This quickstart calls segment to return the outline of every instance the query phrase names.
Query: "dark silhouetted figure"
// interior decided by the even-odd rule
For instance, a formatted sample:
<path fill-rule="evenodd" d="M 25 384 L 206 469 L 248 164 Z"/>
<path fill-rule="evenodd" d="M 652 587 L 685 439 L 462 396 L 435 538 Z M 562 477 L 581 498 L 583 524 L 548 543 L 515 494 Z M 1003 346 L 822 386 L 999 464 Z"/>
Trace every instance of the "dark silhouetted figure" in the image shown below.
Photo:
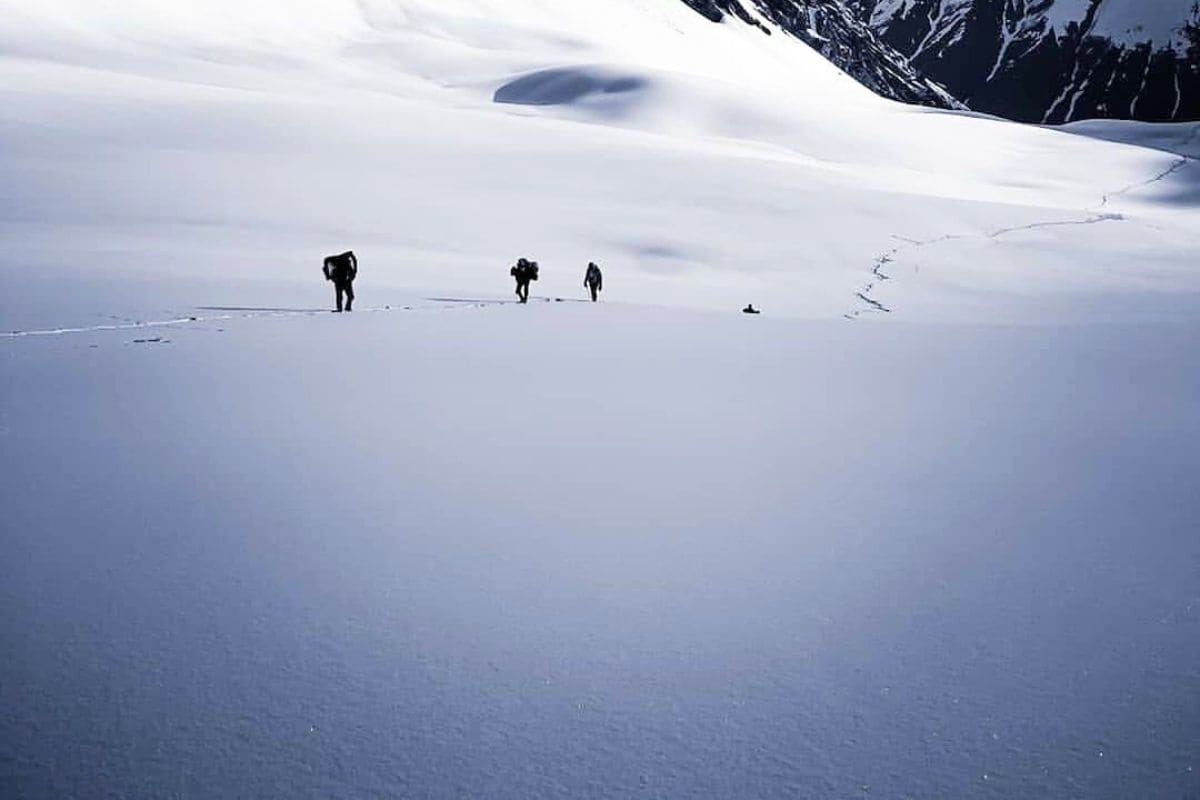
<path fill-rule="evenodd" d="M 761 314 L 760 310 L 754 308 L 752 304 L 748 304 L 746 308 L 743 309 L 743 313 L 748 314 Z"/>
<path fill-rule="evenodd" d="M 336 304 L 336 312 L 343 312 L 343 295 L 345 299 L 345 311 L 351 311 L 354 298 L 353 283 L 357 275 L 358 266 L 356 257 L 352 251 L 348 251 L 339 255 L 325 257 L 323 271 L 327 280 L 333 282 L 335 286 Z"/>
<path fill-rule="evenodd" d="M 537 262 L 528 260 L 524 258 L 520 258 L 515 266 L 510 269 L 510 275 L 516 280 L 516 294 L 520 303 L 528 303 L 530 281 L 537 281 L 539 269 Z"/>
<path fill-rule="evenodd" d="M 594 303 L 598 298 L 598 294 L 602 289 L 602 274 L 598 265 L 593 262 L 589 264 L 585 275 L 584 284 L 590 291 L 591 298 Z"/>

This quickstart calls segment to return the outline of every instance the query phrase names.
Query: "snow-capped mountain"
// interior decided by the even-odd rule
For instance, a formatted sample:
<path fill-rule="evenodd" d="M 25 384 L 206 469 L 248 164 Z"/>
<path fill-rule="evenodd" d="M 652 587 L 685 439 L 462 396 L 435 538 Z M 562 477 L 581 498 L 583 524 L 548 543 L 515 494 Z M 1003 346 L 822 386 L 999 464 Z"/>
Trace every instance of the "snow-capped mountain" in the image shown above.
<path fill-rule="evenodd" d="M 942 108 L 959 108 L 963 107 L 944 88 L 915 70 L 903 55 L 881 41 L 871 28 L 840 0 L 717 0 L 684 0 L 685 3 L 714 22 L 719 22 L 732 15 L 768 34 L 779 29 L 800 39 L 861 83 L 883 96 L 900 101 Z"/>
<path fill-rule="evenodd" d="M 1061 123 L 1088 118 L 1125 118 L 1152 121 L 1186 121 L 1200 119 L 1200 7 L 1195 0 L 903 0 L 850 0 L 850 7 L 877 32 L 882 40 L 908 57 L 916 70 L 940 83 L 971 108 L 1025 121 Z"/>

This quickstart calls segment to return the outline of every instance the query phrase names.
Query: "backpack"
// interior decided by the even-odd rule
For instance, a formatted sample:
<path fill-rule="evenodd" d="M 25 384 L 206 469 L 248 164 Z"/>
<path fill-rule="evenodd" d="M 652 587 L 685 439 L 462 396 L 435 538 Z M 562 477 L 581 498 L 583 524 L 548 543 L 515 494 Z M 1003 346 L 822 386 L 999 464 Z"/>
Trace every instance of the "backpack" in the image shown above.
<path fill-rule="evenodd" d="M 537 262 L 530 262 L 527 268 L 527 274 L 529 279 L 534 281 L 538 280 L 539 268 Z"/>

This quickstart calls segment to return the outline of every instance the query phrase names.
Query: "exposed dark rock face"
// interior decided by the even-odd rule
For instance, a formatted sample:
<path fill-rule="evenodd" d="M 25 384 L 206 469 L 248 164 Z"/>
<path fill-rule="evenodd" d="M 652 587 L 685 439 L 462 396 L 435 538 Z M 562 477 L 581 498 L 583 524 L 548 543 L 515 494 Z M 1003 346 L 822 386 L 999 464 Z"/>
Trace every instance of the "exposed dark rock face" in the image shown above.
<path fill-rule="evenodd" d="M 1151 121 L 1192 121 L 1200 119 L 1200 7 L 1192 0 L 1055 0 L 846 0 L 850 9 L 871 26 L 882 40 L 909 58 L 914 68 L 940 83 L 971 108 L 1029 122 L 1060 123 L 1089 118 L 1121 118 Z"/>
<path fill-rule="evenodd" d="M 683 0 L 687 5 L 714 22 L 720 22 L 730 15 L 771 35 L 775 29 L 799 38 L 858 81 L 882 96 L 904 102 L 942 108 L 963 108 L 946 90 L 911 67 L 906 58 L 881 41 L 868 25 L 840 0 L 745 0 L 745 5 L 738 0 Z M 761 19 L 747 11 L 748 7 L 756 10 Z"/>

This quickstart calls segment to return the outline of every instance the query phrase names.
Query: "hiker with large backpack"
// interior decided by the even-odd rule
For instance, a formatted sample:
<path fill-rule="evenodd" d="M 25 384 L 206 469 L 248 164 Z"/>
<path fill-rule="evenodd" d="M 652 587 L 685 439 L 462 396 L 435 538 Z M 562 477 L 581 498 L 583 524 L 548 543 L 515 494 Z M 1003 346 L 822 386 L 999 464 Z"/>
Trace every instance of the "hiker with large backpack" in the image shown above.
<path fill-rule="evenodd" d="M 598 298 L 598 294 L 602 289 L 602 274 L 599 266 L 593 262 L 588 265 L 585 276 L 584 283 L 585 287 L 589 289 L 592 301 L 596 302 Z"/>
<path fill-rule="evenodd" d="M 524 258 L 520 258 L 515 266 L 510 269 L 510 275 L 516 280 L 516 293 L 520 303 L 527 303 L 529 294 L 529 282 L 538 280 L 539 267 L 536 261 L 530 261 Z"/>
<path fill-rule="evenodd" d="M 343 312 L 343 297 L 345 297 L 345 311 L 351 311 L 354 298 L 353 283 L 357 275 L 358 266 L 355 254 L 351 250 L 338 255 L 329 256 L 324 259 L 323 272 L 327 281 L 332 281 L 335 287 L 336 307 L 337 312 Z"/>

